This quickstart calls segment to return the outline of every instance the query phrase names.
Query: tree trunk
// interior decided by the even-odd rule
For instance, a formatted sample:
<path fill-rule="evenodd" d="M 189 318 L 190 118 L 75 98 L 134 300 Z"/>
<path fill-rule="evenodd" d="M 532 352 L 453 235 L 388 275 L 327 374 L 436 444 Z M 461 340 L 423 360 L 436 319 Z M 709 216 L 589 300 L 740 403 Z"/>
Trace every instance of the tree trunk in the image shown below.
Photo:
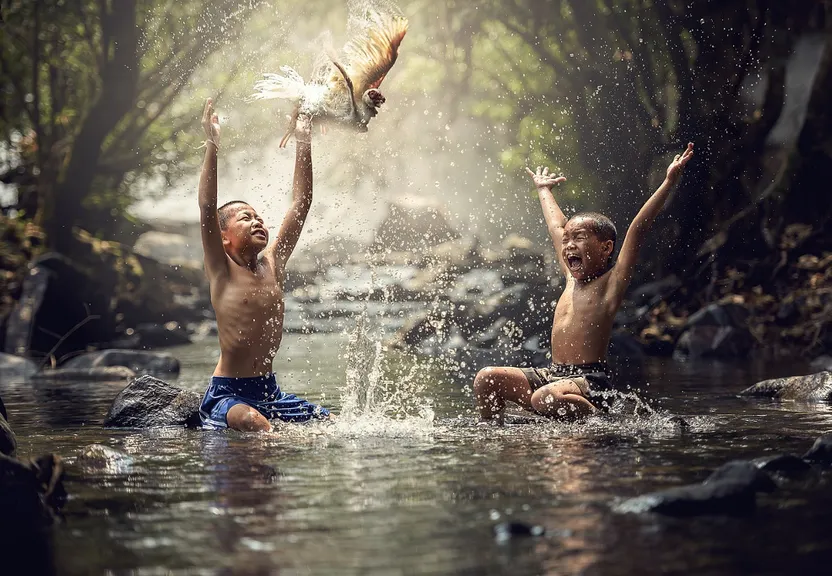
<path fill-rule="evenodd" d="M 120 0 L 113 2 L 110 11 L 102 8 L 102 49 L 103 53 L 102 86 L 97 100 L 86 117 L 74 142 L 67 166 L 50 199 L 43 204 L 42 222 L 47 233 L 50 247 L 61 252 L 72 252 L 73 244 L 72 227 L 77 224 L 83 212 L 82 204 L 92 185 L 105 139 L 134 104 L 139 76 L 138 45 L 139 32 L 136 17 L 136 0 Z"/>

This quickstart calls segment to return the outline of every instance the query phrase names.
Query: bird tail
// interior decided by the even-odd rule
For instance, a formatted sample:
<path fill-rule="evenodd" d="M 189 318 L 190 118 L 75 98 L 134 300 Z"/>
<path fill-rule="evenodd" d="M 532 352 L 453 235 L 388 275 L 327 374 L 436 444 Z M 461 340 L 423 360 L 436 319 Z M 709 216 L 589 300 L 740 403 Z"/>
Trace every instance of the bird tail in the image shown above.
<path fill-rule="evenodd" d="M 282 74 L 275 74 L 269 73 L 265 74 L 263 79 L 255 83 L 255 93 L 250 96 L 248 100 L 276 99 L 277 98 L 297 101 L 301 99 L 304 89 L 306 85 L 303 79 L 295 70 L 288 66 L 282 66 L 281 69 Z"/>

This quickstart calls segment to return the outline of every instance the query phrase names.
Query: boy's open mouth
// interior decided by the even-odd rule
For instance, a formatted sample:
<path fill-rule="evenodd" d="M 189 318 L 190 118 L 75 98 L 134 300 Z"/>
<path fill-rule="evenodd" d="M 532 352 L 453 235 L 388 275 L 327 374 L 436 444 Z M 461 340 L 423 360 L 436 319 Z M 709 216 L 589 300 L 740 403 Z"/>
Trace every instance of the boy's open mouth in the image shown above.
<path fill-rule="evenodd" d="M 576 255 L 566 255 L 566 261 L 569 269 L 574 270 L 582 267 L 582 258 Z"/>
<path fill-rule="evenodd" d="M 268 238 L 267 237 L 266 232 L 263 230 L 259 230 L 259 229 L 252 232 L 252 235 L 261 237 L 264 239 Z"/>

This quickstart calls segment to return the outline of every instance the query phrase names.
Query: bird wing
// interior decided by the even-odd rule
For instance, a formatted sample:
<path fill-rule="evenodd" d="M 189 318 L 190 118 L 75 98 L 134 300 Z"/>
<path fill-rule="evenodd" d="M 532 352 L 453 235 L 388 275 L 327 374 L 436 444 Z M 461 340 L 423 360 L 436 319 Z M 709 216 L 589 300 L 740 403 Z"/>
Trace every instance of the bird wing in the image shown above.
<path fill-rule="evenodd" d="M 356 101 L 360 101 L 365 91 L 379 86 L 397 59 L 399 46 L 407 32 L 408 22 L 403 16 L 384 15 L 373 13 L 371 23 L 362 35 L 348 41 L 344 48 L 345 68 L 353 84 L 353 91 Z"/>

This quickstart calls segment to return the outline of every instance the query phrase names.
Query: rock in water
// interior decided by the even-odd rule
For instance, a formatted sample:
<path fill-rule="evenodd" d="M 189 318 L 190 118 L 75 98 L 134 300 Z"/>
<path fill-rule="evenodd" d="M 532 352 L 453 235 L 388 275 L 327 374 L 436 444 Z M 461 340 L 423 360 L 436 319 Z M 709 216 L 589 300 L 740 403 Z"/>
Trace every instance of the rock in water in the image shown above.
<path fill-rule="evenodd" d="M 832 433 L 828 433 L 819 437 L 812 446 L 803 456 L 804 460 L 826 466 L 832 465 Z"/>
<path fill-rule="evenodd" d="M 136 376 L 135 372 L 123 366 L 110 366 L 85 369 L 62 368 L 51 370 L 46 370 L 32 375 L 30 379 L 38 381 L 48 380 L 51 381 L 75 381 L 73 382 L 94 381 L 113 382 L 132 379 Z"/>
<path fill-rule="evenodd" d="M 201 403 L 201 396 L 195 392 L 181 389 L 148 375 L 144 375 L 135 379 L 117 395 L 104 422 L 104 427 L 121 427 L 142 428 L 168 426 L 176 426 L 199 427 L 201 424 L 198 411 Z"/>
<path fill-rule="evenodd" d="M 14 379 L 18 378 L 23 379 L 27 378 L 38 370 L 37 365 L 29 359 L 14 355 L 0 352 L 0 374 L 3 378 Z"/>
<path fill-rule="evenodd" d="M 62 484 L 64 472 L 61 458 L 51 454 L 26 463 L 0 454 L 0 509 L 3 519 L 0 525 L 23 531 L 51 525 L 57 513 L 66 501 L 66 493 Z"/>
<path fill-rule="evenodd" d="M 760 491 L 769 492 L 777 488 L 772 479 L 751 462 L 733 461 L 724 465 L 712 473 L 703 483 L 683 486 L 660 491 L 629 499 L 618 505 L 617 511 L 627 513 L 639 513 L 652 512 L 670 516 L 685 517 L 703 515 L 744 515 L 752 513 L 756 506 L 756 493 Z"/>
<path fill-rule="evenodd" d="M 782 454 L 776 456 L 761 457 L 752 461 L 762 470 L 769 473 L 790 478 L 803 476 L 813 468 L 804 460 L 796 456 L 789 454 Z"/>
<path fill-rule="evenodd" d="M 148 373 L 157 374 L 178 374 L 180 370 L 180 363 L 175 357 L 167 353 L 134 350 L 108 349 L 79 355 L 60 366 L 65 369 L 79 369 L 84 370 L 92 368 L 120 366 L 126 367 L 138 374 Z"/>
<path fill-rule="evenodd" d="M 128 455 L 118 450 L 99 444 L 95 444 L 84 447 L 80 452 L 76 462 L 85 472 L 104 472 L 112 474 L 125 473 L 131 469 L 133 464 L 133 459 Z"/>
<path fill-rule="evenodd" d="M 740 392 L 741 396 L 763 397 L 787 400 L 808 401 L 832 401 L 832 372 L 824 371 L 814 374 L 773 379 L 762 381 Z"/>

